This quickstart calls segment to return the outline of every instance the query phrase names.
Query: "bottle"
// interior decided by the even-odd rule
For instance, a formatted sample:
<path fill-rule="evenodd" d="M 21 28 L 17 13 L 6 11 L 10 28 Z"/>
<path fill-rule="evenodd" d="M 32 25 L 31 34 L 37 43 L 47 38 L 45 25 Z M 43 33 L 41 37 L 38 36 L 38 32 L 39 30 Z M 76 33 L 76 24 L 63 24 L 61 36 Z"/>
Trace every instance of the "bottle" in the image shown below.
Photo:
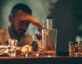
<path fill-rule="evenodd" d="M 80 41 L 80 46 L 79 44 L 78 50 L 79 56 L 82 56 L 82 41 Z"/>
<path fill-rule="evenodd" d="M 78 42 L 74 42 L 75 46 L 74 49 L 75 53 L 74 51 L 74 56 L 78 56 Z"/>
<path fill-rule="evenodd" d="M 52 47 L 52 43 L 54 42 L 50 41 L 54 39 L 50 37 L 53 37 L 52 34 L 54 35 L 53 32 L 52 24 L 52 20 L 53 20 L 51 15 L 49 15 L 48 17 L 47 15 L 46 22 L 46 48 L 49 50 L 55 49 Z"/>
<path fill-rule="evenodd" d="M 69 56 L 74 56 L 74 44 L 71 40 L 69 43 Z"/>
<path fill-rule="evenodd" d="M 47 24 L 46 29 L 48 30 L 52 29 L 52 16 L 47 16 L 46 23 Z"/>
<path fill-rule="evenodd" d="M 56 50 L 57 38 L 57 28 L 53 28 L 53 18 L 50 14 L 50 16 L 47 16 L 46 23 L 46 48 L 49 50 L 53 50 L 54 49 L 56 55 Z"/>

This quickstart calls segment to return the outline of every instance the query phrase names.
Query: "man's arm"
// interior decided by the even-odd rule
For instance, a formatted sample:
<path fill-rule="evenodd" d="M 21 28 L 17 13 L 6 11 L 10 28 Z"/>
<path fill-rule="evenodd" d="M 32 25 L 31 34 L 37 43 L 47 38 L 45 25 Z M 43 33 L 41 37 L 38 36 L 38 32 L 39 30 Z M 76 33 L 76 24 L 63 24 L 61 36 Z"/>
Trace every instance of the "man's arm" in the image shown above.
<path fill-rule="evenodd" d="M 32 17 L 31 21 L 33 25 L 37 26 L 39 31 L 41 32 L 42 29 L 44 29 L 44 25 L 38 20 Z"/>
<path fill-rule="evenodd" d="M 39 31 L 41 31 L 44 27 L 44 26 L 39 20 L 35 19 L 32 15 L 28 14 L 25 13 L 20 10 L 20 12 L 16 15 L 19 21 L 21 20 L 25 20 L 29 22 L 38 27 Z M 20 15 L 19 16 L 19 14 L 20 14 Z"/>

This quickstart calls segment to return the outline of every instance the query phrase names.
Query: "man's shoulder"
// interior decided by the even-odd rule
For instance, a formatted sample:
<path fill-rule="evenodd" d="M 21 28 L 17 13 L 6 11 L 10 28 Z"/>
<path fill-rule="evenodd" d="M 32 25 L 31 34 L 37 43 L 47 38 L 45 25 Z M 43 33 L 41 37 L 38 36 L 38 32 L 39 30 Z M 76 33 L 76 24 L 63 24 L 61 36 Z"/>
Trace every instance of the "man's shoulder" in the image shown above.
<path fill-rule="evenodd" d="M 33 39 L 32 35 L 28 34 L 25 34 L 25 35 L 24 39 L 27 40 L 33 40 Z"/>
<path fill-rule="evenodd" d="M 27 33 L 26 35 L 25 33 L 25 37 L 31 38 L 29 37 L 33 38 L 31 37 L 33 36 Z"/>
<path fill-rule="evenodd" d="M 4 29 L 0 29 L 0 33 L 4 31 Z"/>
<path fill-rule="evenodd" d="M 24 37 L 23 36 L 21 41 L 22 41 L 22 39 L 26 46 L 27 43 L 27 45 L 31 45 L 31 43 L 33 40 L 32 35 L 28 34 L 25 34 Z"/>
<path fill-rule="evenodd" d="M 8 28 L 4 29 L 0 29 L 0 33 L 2 33 L 8 31 Z"/>

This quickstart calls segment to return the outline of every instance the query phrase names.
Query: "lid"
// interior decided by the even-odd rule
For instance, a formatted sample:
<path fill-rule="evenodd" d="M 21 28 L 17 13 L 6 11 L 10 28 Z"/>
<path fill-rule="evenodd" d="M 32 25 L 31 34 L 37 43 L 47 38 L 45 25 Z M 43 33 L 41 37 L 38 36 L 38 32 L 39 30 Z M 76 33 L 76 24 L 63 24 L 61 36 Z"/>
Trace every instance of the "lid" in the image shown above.
<path fill-rule="evenodd" d="M 74 44 L 78 44 L 78 42 L 74 42 Z"/>
<path fill-rule="evenodd" d="M 47 19 L 52 19 L 52 16 L 47 16 Z"/>

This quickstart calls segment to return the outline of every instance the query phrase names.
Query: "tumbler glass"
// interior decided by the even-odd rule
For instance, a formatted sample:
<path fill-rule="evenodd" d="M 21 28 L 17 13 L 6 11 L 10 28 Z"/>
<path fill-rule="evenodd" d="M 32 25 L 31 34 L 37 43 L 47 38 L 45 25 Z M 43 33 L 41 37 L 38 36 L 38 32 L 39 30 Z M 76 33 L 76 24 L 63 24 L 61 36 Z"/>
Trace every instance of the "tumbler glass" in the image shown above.
<path fill-rule="evenodd" d="M 17 40 L 13 39 L 9 39 L 8 42 L 8 55 L 11 57 L 15 57 L 16 55 L 16 50 Z"/>

